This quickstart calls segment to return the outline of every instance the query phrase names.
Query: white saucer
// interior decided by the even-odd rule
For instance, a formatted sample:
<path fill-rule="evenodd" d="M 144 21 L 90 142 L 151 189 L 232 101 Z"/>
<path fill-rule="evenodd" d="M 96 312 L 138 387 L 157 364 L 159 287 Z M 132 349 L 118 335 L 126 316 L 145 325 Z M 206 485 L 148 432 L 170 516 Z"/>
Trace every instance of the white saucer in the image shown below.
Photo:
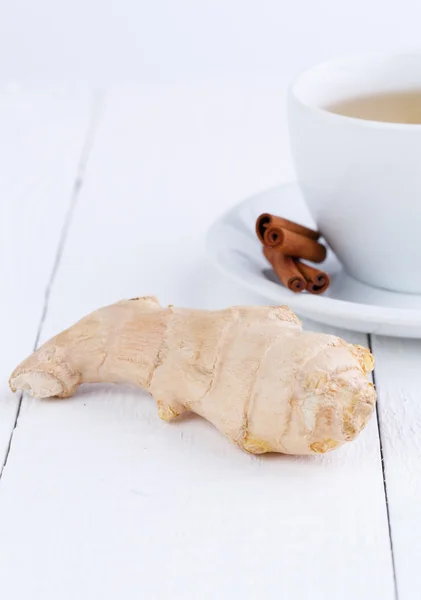
<path fill-rule="evenodd" d="M 347 275 L 331 250 L 323 267 L 331 276 L 331 286 L 325 294 L 316 296 L 305 293 L 295 294 L 280 284 L 263 255 L 260 243 L 255 233 L 256 218 L 263 212 L 270 212 L 314 228 L 313 222 L 296 183 L 292 183 L 263 192 L 242 202 L 212 225 L 207 235 L 207 252 L 212 262 L 223 272 L 244 286 L 262 295 L 277 304 L 287 304 L 300 315 L 327 324 L 362 332 L 421 339 L 421 295 L 403 294 L 378 289 L 359 282 Z"/>

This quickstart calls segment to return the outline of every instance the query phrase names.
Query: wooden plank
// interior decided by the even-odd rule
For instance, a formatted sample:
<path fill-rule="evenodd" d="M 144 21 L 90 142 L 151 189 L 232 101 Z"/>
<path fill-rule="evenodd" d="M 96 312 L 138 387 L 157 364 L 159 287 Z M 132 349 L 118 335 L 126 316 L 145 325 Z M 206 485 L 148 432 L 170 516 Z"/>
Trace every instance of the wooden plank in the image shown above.
<path fill-rule="evenodd" d="M 33 350 L 40 324 L 65 218 L 74 190 L 75 176 L 86 136 L 91 105 L 91 95 L 84 93 L 73 94 L 70 98 L 67 92 L 55 90 L 20 89 L 11 87 L 0 90 L 0 229 L 0 277 L 2 281 L 0 323 L 2 342 L 0 353 L 0 373 L 3 383 L 0 400 L 0 472 L 3 467 L 20 400 L 7 389 L 7 381 L 12 369 L 21 358 Z"/>
<path fill-rule="evenodd" d="M 403 600 L 418 598 L 421 587 L 421 574 L 417 564 L 417 559 L 421 552 L 421 396 L 420 386 L 421 341 L 396 339 L 373 336 L 372 345 L 376 360 L 376 385 L 378 393 L 379 416 L 390 519 L 391 533 L 393 546 L 399 598 Z"/>
<path fill-rule="evenodd" d="M 6 549 L 0 559 L 0 589 L 10 600 L 27 597 L 44 599 L 113 598 L 123 593 L 125 599 L 150 598 L 280 598 L 337 600 L 393 598 L 393 578 L 376 422 L 374 418 L 356 443 L 325 457 L 309 460 L 278 456 L 252 457 L 238 450 L 206 422 L 193 416 L 171 424 L 160 421 L 153 401 L 138 389 L 122 386 L 84 387 L 76 397 L 61 402 L 25 399 L 10 456 L 11 465 L 0 495 L 0 514 L 9 514 L 7 521 L 0 518 L 0 538 Z M 228 283 L 206 266 L 202 243 L 209 220 L 248 190 L 270 186 L 279 160 L 268 132 L 270 123 L 281 134 L 277 113 L 280 96 L 250 89 L 233 91 L 189 88 L 186 92 L 168 90 L 110 95 L 94 146 L 87 175 L 52 292 L 42 335 L 42 341 L 97 307 L 124 297 L 155 293 L 165 302 L 203 307 L 265 302 Z M 366 343 L 366 336 L 340 333 L 357 343 Z M 233 167 L 239 174 L 229 177 Z"/>

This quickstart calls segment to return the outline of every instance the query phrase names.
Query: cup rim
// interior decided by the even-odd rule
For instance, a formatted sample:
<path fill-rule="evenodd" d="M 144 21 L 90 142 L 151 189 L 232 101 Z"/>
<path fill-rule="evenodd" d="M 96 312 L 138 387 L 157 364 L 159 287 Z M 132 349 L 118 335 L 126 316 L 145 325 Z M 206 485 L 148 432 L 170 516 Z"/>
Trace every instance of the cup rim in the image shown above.
<path fill-rule="evenodd" d="M 377 121 L 344 115 L 331 112 L 325 109 L 306 102 L 299 97 L 295 89 L 300 82 L 313 71 L 320 68 L 338 65 L 342 63 L 356 63 L 363 60 L 372 61 L 383 59 L 385 60 L 394 58 L 417 57 L 421 58 L 421 48 L 416 50 L 406 51 L 373 52 L 341 55 L 315 63 L 308 67 L 301 70 L 290 82 L 287 89 L 287 97 L 289 102 L 294 102 L 307 111 L 325 119 L 335 120 L 368 128 L 394 129 L 409 130 L 419 130 L 421 127 L 421 123 L 399 123 L 387 121 Z"/>

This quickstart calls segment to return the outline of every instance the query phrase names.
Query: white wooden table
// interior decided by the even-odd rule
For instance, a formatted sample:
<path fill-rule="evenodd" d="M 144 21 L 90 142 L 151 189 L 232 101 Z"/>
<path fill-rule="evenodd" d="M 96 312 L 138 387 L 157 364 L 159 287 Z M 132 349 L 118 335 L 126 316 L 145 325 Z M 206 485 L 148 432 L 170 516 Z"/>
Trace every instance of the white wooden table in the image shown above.
<path fill-rule="evenodd" d="M 61 401 L 38 401 L 10 393 L 6 381 L 14 366 L 42 342 L 95 308 L 125 297 L 154 294 L 163 302 L 205 308 L 265 302 L 220 277 L 205 261 L 204 234 L 212 219 L 247 195 L 294 177 L 289 155 L 284 109 L 285 88 L 266 81 L 244 84 L 208 82 L 194 85 L 95 90 L 4 88 L 0 95 L 1 297 L 0 424 L 0 597 L 8 600 L 209 599 L 413 600 L 421 598 L 421 409 L 420 386 L 421 343 L 335 331 L 349 340 L 372 346 L 376 357 L 377 415 L 356 442 L 326 457 L 306 459 L 278 456 L 251 457 L 240 451 L 203 420 L 193 417 L 170 424 L 160 421 L 153 400 L 135 388 L 112 386 L 85 387 L 73 398 Z"/>

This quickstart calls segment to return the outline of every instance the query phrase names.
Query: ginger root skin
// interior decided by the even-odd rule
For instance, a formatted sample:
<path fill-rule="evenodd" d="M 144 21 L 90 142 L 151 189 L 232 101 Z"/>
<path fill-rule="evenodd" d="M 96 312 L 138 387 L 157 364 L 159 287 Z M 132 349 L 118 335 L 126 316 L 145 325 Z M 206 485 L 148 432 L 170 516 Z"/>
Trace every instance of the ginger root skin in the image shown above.
<path fill-rule="evenodd" d="M 328 452 L 355 438 L 364 427 L 374 411 L 376 393 L 367 376 L 373 368 L 373 357 L 366 348 L 346 343 L 336 336 L 302 331 L 300 322 L 288 307 L 235 307 L 218 311 L 206 311 L 161 307 L 155 298 L 147 297 L 122 301 L 94 312 L 47 342 L 16 368 L 9 381 L 12 391 L 21 390 L 39 398 L 71 396 L 81 383 L 112 382 L 129 382 L 149 391 L 156 401 L 160 418 L 169 421 L 190 410 L 208 420 L 241 448 L 254 454 L 273 452 L 301 455 L 312 455 Z"/>

